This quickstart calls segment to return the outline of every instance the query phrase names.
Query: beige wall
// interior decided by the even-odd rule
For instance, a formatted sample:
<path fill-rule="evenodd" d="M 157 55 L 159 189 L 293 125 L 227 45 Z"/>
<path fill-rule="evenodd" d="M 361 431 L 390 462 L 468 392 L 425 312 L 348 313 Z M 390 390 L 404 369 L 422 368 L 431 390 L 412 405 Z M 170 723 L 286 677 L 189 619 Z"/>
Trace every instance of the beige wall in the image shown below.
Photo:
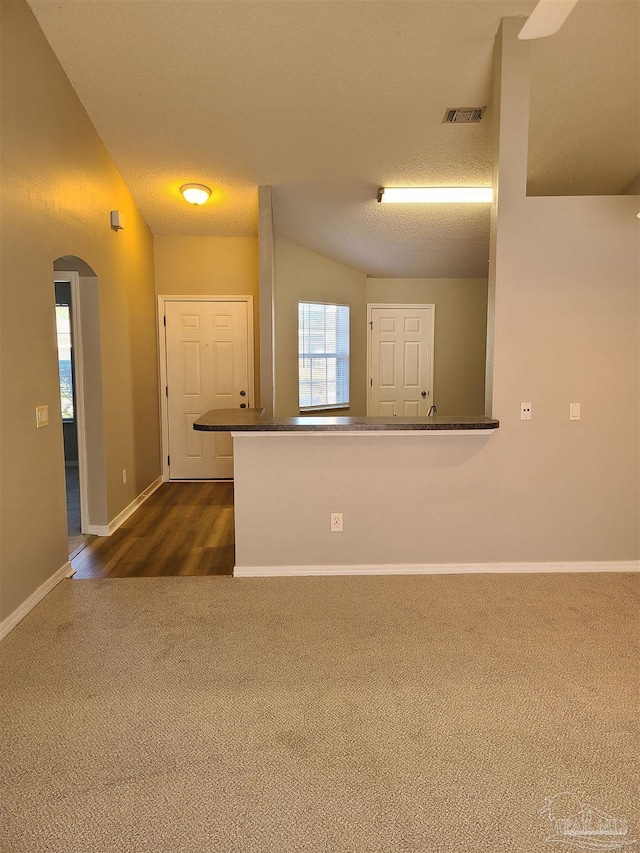
<path fill-rule="evenodd" d="M 168 236 L 154 238 L 156 290 L 157 295 L 225 296 L 250 295 L 254 300 L 254 351 L 255 399 L 259 400 L 260 329 L 258 279 L 258 241 L 256 237 L 177 237 Z"/>
<path fill-rule="evenodd" d="M 352 269 L 282 239 L 276 237 L 275 254 L 275 415 L 282 417 L 299 415 L 298 398 L 298 301 L 303 300 L 347 304 L 351 307 L 350 316 L 351 335 L 350 346 L 350 408 L 341 414 L 364 415 L 366 408 L 366 311 L 365 274 Z"/>
<path fill-rule="evenodd" d="M 257 302 L 258 286 L 258 242 L 256 237 L 182 237 L 160 236 L 154 238 L 156 290 L 158 295 L 253 295 Z"/>
<path fill-rule="evenodd" d="M 640 558 L 640 313 L 637 197 L 526 198 L 529 43 L 517 40 L 521 19 L 507 19 L 503 44 L 498 40 L 498 72 L 493 121 L 498 122 L 497 209 L 493 224 L 490 302 L 492 383 L 489 387 L 491 409 L 502 425 L 493 436 L 285 436 L 239 439 L 236 449 L 236 559 L 238 566 L 336 566 L 393 564 L 635 561 Z M 334 534 L 329 531 L 329 512 L 344 512 L 344 533 Z M 521 401 L 533 402 L 533 420 L 521 422 L 519 412 Z M 582 403 L 582 421 L 569 422 L 569 402 Z"/>
<path fill-rule="evenodd" d="M 1 388 L 1 508 L 0 619 L 6 617 L 67 561 L 67 546 L 63 448 L 60 415 L 54 313 L 53 261 L 60 256 L 79 256 L 93 269 L 98 278 L 104 414 L 104 454 L 107 517 L 95 522 L 108 523 L 159 475 L 159 422 L 152 237 L 121 178 L 25 2 L 1 0 L 2 75 L 1 88 L 2 129 Z M 35 430 L 35 406 L 49 405 L 51 426 Z M 110 228 L 109 211 L 123 211 L 127 229 L 117 233 Z M 128 468 L 128 484 L 122 484 L 122 468 Z"/>
<path fill-rule="evenodd" d="M 366 303 L 410 303 L 435 305 L 434 354 L 434 401 L 440 415 L 472 415 L 484 413 L 487 308 L 487 279 L 389 279 L 367 278 L 366 289 Z"/>

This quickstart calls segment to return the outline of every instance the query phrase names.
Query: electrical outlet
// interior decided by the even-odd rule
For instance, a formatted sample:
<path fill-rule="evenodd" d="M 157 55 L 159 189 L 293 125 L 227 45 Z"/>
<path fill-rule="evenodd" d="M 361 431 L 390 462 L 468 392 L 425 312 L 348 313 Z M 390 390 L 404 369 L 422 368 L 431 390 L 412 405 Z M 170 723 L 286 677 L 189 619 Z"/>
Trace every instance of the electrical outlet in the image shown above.
<path fill-rule="evenodd" d="M 530 420 L 532 417 L 532 406 L 531 402 L 521 402 L 521 420 Z"/>
<path fill-rule="evenodd" d="M 122 478 L 123 484 L 126 484 L 127 482 L 127 470 L 126 468 L 122 470 Z"/>
<path fill-rule="evenodd" d="M 331 532 L 343 532 L 343 513 L 331 513 L 330 518 L 330 528 Z"/>

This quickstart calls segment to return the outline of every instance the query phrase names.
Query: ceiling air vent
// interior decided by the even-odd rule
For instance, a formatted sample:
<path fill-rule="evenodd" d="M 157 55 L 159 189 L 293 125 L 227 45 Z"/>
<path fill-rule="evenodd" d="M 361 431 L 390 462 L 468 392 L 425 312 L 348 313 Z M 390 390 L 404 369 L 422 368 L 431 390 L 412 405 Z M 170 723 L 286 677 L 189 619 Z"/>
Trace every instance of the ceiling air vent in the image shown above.
<path fill-rule="evenodd" d="M 485 108 L 486 107 L 476 108 L 463 107 L 465 108 L 448 108 L 443 119 L 443 123 L 477 123 L 481 121 Z"/>

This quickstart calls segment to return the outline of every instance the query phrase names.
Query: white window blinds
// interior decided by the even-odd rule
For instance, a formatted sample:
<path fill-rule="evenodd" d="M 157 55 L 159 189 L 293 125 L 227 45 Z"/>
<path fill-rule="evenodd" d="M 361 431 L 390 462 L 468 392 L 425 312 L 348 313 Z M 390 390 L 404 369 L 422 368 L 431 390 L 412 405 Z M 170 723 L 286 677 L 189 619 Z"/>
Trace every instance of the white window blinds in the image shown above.
<path fill-rule="evenodd" d="M 322 303 L 298 302 L 299 376 L 299 405 L 301 410 L 344 407 L 349 406 L 349 306 Z"/>

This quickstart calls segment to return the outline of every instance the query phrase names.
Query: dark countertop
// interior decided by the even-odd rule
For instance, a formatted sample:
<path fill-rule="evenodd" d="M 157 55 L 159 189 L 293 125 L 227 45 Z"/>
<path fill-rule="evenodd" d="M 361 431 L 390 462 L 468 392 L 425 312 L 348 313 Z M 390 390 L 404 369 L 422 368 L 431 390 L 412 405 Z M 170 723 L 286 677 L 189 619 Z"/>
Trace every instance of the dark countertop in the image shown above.
<path fill-rule="evenodd" d="M 265 432 L 330 431 L 412 431 L 491 431 L 499 427 L 499 421 L 492 418 L 459 416 L 454 417 L 434 416 L 424 418 L 402 417 L 332 417 L 306 416 L 287 418 L 275 418 L 263 417 L 263 409 L 221 409 L 208 411 L 193 423 L 193 429 L 204 431 Z"/>

